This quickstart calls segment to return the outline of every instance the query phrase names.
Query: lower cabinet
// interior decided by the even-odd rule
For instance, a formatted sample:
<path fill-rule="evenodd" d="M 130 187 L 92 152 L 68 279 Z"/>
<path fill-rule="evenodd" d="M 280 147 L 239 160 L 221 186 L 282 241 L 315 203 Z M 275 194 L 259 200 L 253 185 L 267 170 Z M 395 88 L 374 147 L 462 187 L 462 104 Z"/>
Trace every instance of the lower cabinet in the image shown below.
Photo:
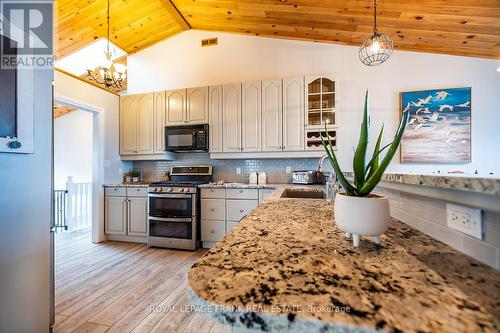
<path fill-rule="evenodd" d="M 259 200 L 275 190 L 265 189 L 261 190 L 255 189 L 225 189 L 203 188 L 201 191 L 201 240 L 204 247 L 212 247 L 217 242 L 223 238 L 225 234 L 235 227 L 241 219 L 242 219 L 256 207 L 261 200 Z"/>
<path fill-rule="evenodd" d="M 148 203 L 147 194 L 147 188 L 130 188 L 126 189 L 122 187 L 110 188 L 105 189 L 105 232 L 109 240 L 138 242 L 142 242 L 146 243 L 148 230 L 147 225 L 147 207 Z"/>

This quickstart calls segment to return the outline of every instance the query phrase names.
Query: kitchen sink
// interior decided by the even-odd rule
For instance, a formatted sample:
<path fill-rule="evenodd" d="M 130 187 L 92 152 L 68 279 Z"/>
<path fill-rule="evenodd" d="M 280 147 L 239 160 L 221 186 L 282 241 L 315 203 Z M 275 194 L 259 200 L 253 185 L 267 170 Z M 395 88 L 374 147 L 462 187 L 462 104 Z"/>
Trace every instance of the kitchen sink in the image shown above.
<path fill-rule="evenodd" d="M 296 189 L 289 188 L 285 189 L 281 196 L 281 198 L 292 198 L 311 199 L 325 199 L 326 197 L 325 192 L 322 190 L 317 190 L 297 189 Z"/>

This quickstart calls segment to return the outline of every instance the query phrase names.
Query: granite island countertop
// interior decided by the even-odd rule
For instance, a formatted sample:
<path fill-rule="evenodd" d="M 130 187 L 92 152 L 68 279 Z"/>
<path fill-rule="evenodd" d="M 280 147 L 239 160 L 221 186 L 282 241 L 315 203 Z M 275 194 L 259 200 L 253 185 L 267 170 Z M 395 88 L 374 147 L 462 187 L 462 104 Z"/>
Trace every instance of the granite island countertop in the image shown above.
<path fill-rule="evenodd" d="M 138 182 L 136 183 L 125 183 L 107 184 L 103 184 L 103 187 L 149 187 L 150 182 Z"/>
<path fill-rule="evenodd" d="M 461 174 L 451 175 L 425 175 L 407 174 L 385 173 L 382 177 L 382 181 L 411 185 L 426 186 L 430 187 L 454 190 L 480 193 L 494 195 L 500 195 L 500 179 L 496 178 L 487 178 L 475 176 L 459 175 Z M 353 172 L 345 172 L 344 174 L 348 177 L 353 177 Z"/>
<path fill-rule="evenodd" d="M 189 293 L 192 305 L 203 307 L 206 314 L 223 323 L 238 327 L 245 327 L 270 332 L 369 332 L 377 331 L 406 332 L 498 332 L 500 328 L 500 273 L 394 219 L 380 246 L 363 239 L 359 248 L 353 248 L 351 243 L 335 225 L 332 216 L 332 204 L 324 200 L 290 199 L 280 198 L 284 185 L 242 220 L 236 227 L 192 267 L 188 275 Z"/>

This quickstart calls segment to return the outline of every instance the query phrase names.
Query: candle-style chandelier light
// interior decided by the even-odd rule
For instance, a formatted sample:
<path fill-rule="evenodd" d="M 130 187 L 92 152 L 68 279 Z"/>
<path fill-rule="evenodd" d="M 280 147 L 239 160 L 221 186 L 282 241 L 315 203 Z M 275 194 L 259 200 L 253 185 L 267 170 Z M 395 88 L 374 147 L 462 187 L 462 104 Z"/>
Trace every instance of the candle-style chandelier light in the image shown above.
<path fill-rule="evenodd" d="M 107 45 L 104 54 L 103 62 L 99 68 L 95 69 L 87 69 L 87 75 L 88 79 L 97 83 L 103 85 L 107 88 L 122 89 L 122 85 L 126 77 L 126 66 L 122 64 L 114 64 L 113 60 L 115 57 L 115 53 L 110 47 L 110 0 L 107 0 Z M 97 70 L 98 75 L 95 74 Z"/>

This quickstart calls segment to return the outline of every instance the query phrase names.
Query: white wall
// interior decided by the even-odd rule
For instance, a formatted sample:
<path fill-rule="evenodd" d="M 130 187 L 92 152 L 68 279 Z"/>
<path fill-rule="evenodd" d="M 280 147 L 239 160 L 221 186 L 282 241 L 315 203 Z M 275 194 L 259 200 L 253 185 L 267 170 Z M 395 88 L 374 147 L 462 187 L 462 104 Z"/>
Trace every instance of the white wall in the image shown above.
<path fill-rule="evenodd" d="M 461 170 L 472 173 L 477 169 L 483 177 L 493 170 L 497 178 L 500 174 L 500 162 L 496 152 L 500 151 L 500 141 L 498 134 L 500 95 L 500 74 L 496 70 L 499 65 L 498 61 L 474 58 L 407 52 L 395 52 L 389 61 L 378 67 L 370 68 L 362 65 L 358 59 L 358 47 L 274 39 L 204 31 L 190 30 L 128 57 L 128 94 L 179 88 L 311 74 L 337 73 L 338 123 L 341 128 L 339 135 L 339 156 L 342 166 L 350 170 L 352 158 L 352 147 L 356 146 L 365 90 L 369 89 L 372 121 L 372 142 L 381 124 L 385 123 L 385 141 L 389 142 L 399 120 L 399 91 L 472 86 L 472 163 L 468 165 L 400 165 L 399 158 L 395 158 L 387 172 L 394 172 L 430 174 L 437 171 Z M 199 40 L 209 37 L 219 37 L 219 46 L 202 48 Z"/>
<path fill-rule="evenodd" d="M 72 176 L 74 182 L 92 182 L 92 147 L 93 125 L 93 113 L 77 110 L 58 118 L 54 120 L 54 189 L 64 189 L 68 176 Z"/>
<path fill-rule="evenodd" d="M 122 162 L 119 155 L 119 97 L 103 90 L 95 87 L 57 71 L 54 71 L 54 92 L 56 96 L 61 96 L 82 102 L 82 103 L 104 109 L 105 132 L 105 154 L 104 159 L 109 163 L 105 170 L 104 179 L 104 183 L 114 183 L 122 181 L 122 176 L 119 172 L 120 168 L 125 171 L 132 167 L 130 162 Z"/>
<path fill-rule="evenodd" d="M 0 332 L 49 332 L 50 266 L 50 233 L 52 178 L 52 85 L 53 70 L 36 69 L 33 83 L 34 117 L 34 154 L 22 154 L 0 153 L 0 296 Z M 18 89 L 27 89 L 20 83 Z"/>

